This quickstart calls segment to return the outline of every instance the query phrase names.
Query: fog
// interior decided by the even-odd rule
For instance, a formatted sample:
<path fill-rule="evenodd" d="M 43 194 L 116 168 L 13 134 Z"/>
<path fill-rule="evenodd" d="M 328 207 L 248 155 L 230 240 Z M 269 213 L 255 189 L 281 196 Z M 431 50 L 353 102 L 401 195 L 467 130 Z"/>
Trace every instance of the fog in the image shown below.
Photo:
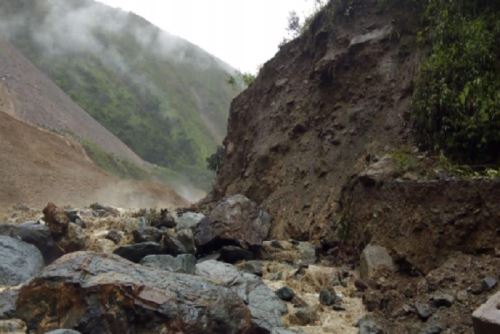
<path fill-rule="evenodd" d="M 232 73 L 232 69 L 221 61 L 201 53 L 196 54 L 197 59 L 193 57 L 192 52 L 188 54 L 193 45 L 184 40 L 148 25 L 145 20 L 132 14 L 91 1 L 71 0 L 38 0 L 36 5 L 38 11 L 44 12 L 44 19 L 40 22 L 34 22 L 30 15 L 10 15 L 1 19 L 0 24 L 1 32 L 9 37 L 14 36 L 22 30 L 30 29 L 30 34 L 45 57 L 63 56 L 75 53 L 90 53 L 98 56 L 104 64 L 113 68 L 123 74 L 130 74 L 132 70 L 122 56 L 124 50 L 118 50 L 115 43 L 107 43 L 103 35 L 107 38 L 118 38 L 125 35 L 134 40 L 138 48 L 146 48 L 160 57 L 169 61 L 186 62 L 201 69 L 211 66 L 221 65 L 227 71 Z M 134 77 L 140 75 L 135 72 Z"/>

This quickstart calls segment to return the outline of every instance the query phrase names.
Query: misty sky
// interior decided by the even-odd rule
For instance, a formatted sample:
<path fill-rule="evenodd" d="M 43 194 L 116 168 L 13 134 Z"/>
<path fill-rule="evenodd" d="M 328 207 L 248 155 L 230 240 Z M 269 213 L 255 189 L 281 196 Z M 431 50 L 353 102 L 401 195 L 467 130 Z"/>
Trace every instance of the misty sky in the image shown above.
<path fill-rule="evenodd" d="M 286 35 L 286 28 L 287 20 L 290 11 L 294 10 L 301 15 L 306 15 L 311 12 L 314 6 L 314 0 L 97 0 L 103 3 L 136 13 L 168 32 L 186 39 L 194 43 L 238 69 L 247 72 L 256 72 L 258 67 L 273 56 L 278 49 L 278 45 Z"/>

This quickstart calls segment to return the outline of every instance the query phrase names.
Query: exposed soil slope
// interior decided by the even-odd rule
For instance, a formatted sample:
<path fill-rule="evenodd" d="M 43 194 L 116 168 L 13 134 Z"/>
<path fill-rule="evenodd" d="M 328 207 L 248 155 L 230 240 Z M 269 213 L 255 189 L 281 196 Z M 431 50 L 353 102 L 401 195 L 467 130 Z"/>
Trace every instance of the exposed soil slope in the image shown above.
<path fill-rule="evenodd" d="M 78 137 L 92 142 L 100 146 L 103 150 L 138 164 L 143 164 L 142 160 L 122 142 L 96 121 L 85 111 L 76 104 L 58 87 L 9 43 L 0 38 L 0 91 L 3 96 L 0 101 L 3 105 L 3 111 L 23 121 L 51 130 L 70 133 Z M 5 96 L 8 96 L 8 103 Z"/>
<path fill-rule="evenodd" d="M 38 207 L 44 206 L 49 201 L 65 204 L 76 204 L 86 205 L 98 201 L 124 207 L 157 206 L 173 206 L 186 203 L 172 191 L 158 185 L 128 181 L 121 181 L 105 173 L 88 158 L 80 144 L 67 138 L 24 123 L 15 119 L 1 111 L 8 101 L 3 94 L 0 106 L 0 183 L 1 187 L 0 196 L 0 207 L 5 207 L 20 203 Z"/>
<path fill-rule="evenodd" d="M 378 14 L 375 1 L 371 0 L 355 6 L 350 12 L 333 13 L 333 1 L 313 20 L 308 30 L 299 38 L 284 46 L 276 56 L 264 66 L 255 82 L 233 102 L 230 114 L 228 135 L 225 141 L 226 157 L 216 185 L 215 198 L 226 194 L 243 193 L 264 205 L 275 218 L 273 236 L 277 238 L 292 237 L 296 239 L 323 238 L 329 234 L 336 218 L 334 214 L 342 187 L 352 175 L 364 168 L 366 156 L 394 150 L 408 141 L 408 131 L 405 120 L 411 96 L 413 78 L 417 68 L 418 52 L 408 52 L 418 27 L 410 12 Z"/>

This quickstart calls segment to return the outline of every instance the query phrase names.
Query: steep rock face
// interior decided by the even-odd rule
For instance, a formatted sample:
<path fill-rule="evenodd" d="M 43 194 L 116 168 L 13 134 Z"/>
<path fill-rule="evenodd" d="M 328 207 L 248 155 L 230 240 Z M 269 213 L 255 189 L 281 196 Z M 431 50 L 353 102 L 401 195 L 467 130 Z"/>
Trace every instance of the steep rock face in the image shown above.
<path fill-rule="evenodd" d="M 346 10 L 337 10 L 332 2 L 313 19 L 308 30 L 299 38 L 283 46 L 275 58 L 265 64 L 255 82 L 232 103 L 228 132 L 225 142 L 226 156 L 212 196 L 216 199 L 240 192 L 264 206 L 274 218 L 271 234 L 274 238 L 317 239 L 328 237 L 336 220 L 335 213 L 341 189 L 353 174 L 360 171 L 368 155 L 393 150 L 408 141 L 408 129 L 405 121 L 412 90 L 412 81 L 418 65 L 418 53 L 409 51 L 418 26 L 409 11 L 391 11 L 379 15 L 375 0 L 369 0 Z"/>

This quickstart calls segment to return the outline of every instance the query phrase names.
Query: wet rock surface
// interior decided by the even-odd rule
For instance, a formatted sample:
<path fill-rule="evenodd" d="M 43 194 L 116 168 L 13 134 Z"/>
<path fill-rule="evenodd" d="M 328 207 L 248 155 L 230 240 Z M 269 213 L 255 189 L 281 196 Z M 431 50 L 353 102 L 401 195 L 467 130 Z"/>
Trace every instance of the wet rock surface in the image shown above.
<path fill-rule="evenodd" d="M 44 265 L 44 261 L 41 253 L 36 247 L 14 238 L 4 236 L 0 236 L 0 285 L 13 286 L 21 284 L 29 280 L 40 272 Z"/>
<path fill-rule="evenodd" d="M 270 288 L 265 285 L 259 277 L 248 273 L 241 272 L 235 267 L 229 264 L 211 260 L 196 264 L 196 274 L 214 281 L 233 290 L 248 306 L 252 315 L 252 321 L 258 326 L 266 329 L 270 331 L 276 327 L 282 327 L 283 324 L 281 318 L 287 311 L 287 307 L 283 303 Z"/>
<path fill-rule="evenodd" d="M 91 252 L 77 252 L 66 255 L 44 269 L 37 278 L 21 289 L 17 313 L 27 323 L 29 328 L 41 332 L 56 329 L 62 324 L 67 328 L 75 329 L 83 333 L 115 333 L 133 331 L 138 332 L 169 332 L 246 333 L 251 330 L 250 313 L 241 300 L 232 292 L 222 287 L 217 286 L 202 278 L 194 276 L 170 273 L 138 265 L 114 255 L 104 255 Z M 56 313 L 52 312 L 54 308 L 60 311 Z"/>
<path fill-rule="evenodd" d="M 241 246 L 250 246 L 248 247 L 260 246 L 267 237 L 269 233 L 271 225 L 271 216 L 264 211 L 258 208 L 257 204 L 246 197 L 242 195 L 235 195 L 224 199 L 218 203 L 208 216 L 208 219 L 204 219 L 196 226 L 194 234 L 197 246 L 201 248 L 210 248 L 217 245 L 232 244 L 238 244 Z"/>
<path fill-rule="evenodd" d="M 170 255 L 150 255 L 143 258 L 140 262 L 140 264 L 150 267 L 171 272 L 190 274 L 195 274 L 197 258 L 190 254 L 185 254 L 174 257 Z"/>

